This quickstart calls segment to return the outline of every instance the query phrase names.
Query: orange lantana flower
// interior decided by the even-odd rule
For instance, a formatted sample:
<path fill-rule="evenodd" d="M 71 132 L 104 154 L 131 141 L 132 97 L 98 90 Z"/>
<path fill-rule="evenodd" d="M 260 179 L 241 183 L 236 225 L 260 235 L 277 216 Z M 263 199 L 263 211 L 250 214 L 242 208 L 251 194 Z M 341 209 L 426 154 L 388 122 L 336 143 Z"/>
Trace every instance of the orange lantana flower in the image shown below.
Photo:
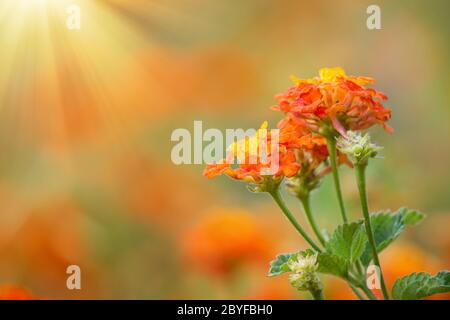
<path fill-rule="evenodd" d="M 366 85 L 374 83 L 373 78 L 347 76 L 344 70 L 339 68 L 324 68 L 319 71 L 319 77 L 304 80 L 293 77 L 296 85 L 291 87 L 285 92 L 277 95 L 278 104 L 272 108 L 289 114 L 295 117 L 306 127 L 315 132 L 320 132 L 325 126 L 330 125 L 344 136 L 347 130 L 361 130 L 366 129 L 376 124 L 380 124 L 389 132 L 394 131 L 385 123 L 391 118 L 391 110 L 384 107 L 382 101 L 388 99 L 383 93 L 371 88 L 366 88 Z"/>
<path fill-rule="evenodd" d="M 282 144 L 275 141 L 270 131 L 266 131 L 267 127 L 267 122 L 264 123 L 254 136 L 248 137 L 234 143 L 228 147 L 228 153 L 227 158 L 222 160 L 215 164 L 208 165 L 204 170 L 203 175 L 209 178 L 213 178 L 221 174 L 225 174 L 235 179 L 253 183 L 260 183 L 264 181 L 265 177 L 279 178 L 283 176 L 292 177 L 297 173 L 300 167 L 296 160 L 295 152 L 290 148 L 288 148 L 289 143 L 282 137 L 278 139 L 286 142 Z M 266 159 L 262 158 L 261 147 L 264 147 Z M 240 163 L 233 165 L 233 160 L 238 158 Z M 274 149 L 274 140 L 276 144 L 276 149 Z M 265 139 L 260 139 L 263 134 Z M 273 161 L 277 162 L 276 166 Z M 271 170 L 275 167 L 275 171 Z"/>
<path fill-rule="evenodd" d="M 277 126 L 280 130 L 280 144 L 285 146 L 286 148 L 295 150 L 298 162 L 302 165 L 302 170 L 304 170 L 303 166 L 307 165 L 310 170 L 316 170 L 327 159 L 329 155 L 326 138 L 323 136 L 310 131 L 309 129 L 304 126 L 302 121 L 292 115 L 288 114 L 286 118 L 282 119 Z M 346 156 L 346 155 L 338 151 L 338 162 L 341 164 L 345 163 L 346 165 L 353 166 Z"/>
<path fill-rule="evenodd" d="M 279 122 L 278 127 L 280 130 L 280 144 L 295 152 L 296 159 L 301 168 L 297 175 L 288 180 L 286 185 L 293 194 L 300 197 L 306 197 L 311 191 L 319 186 L 321 178 L 325 175 L 331 172 L 331 167 L 326 161 L 329 155 L 326 137 L 313 132 L 304 126 L 302 121 L 289 113 L 284 119 Z M 341 164 L 345 163 L 351 167 L 352 165 L 346 155 L 338 151 L 338 163 Z"/>
<path fill-rule="evenodd" d="M 316 164 L 316 167 L 325 160 L 328 156 L 327 142 L 325 137 L 314 133 L 304 126 L 303 123 L 291 115 L 289 115 L 278 123 L 278 127 L 280 130 L 280 144 L 284 146 L 288 149 L 294 149 L 303 152 L 308 152 L 313 160 Z"/>

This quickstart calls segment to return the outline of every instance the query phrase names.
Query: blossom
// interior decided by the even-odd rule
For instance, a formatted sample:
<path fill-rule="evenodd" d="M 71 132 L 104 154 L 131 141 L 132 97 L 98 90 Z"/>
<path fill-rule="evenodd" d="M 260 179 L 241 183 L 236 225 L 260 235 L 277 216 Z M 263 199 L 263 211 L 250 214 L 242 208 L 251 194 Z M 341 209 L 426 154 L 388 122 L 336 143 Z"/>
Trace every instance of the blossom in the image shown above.
<path fill-rule="evenodd" d="M 280 132 L 280 144 L 284 145 L 289 149 L 293 149 L 301 168 L 295 176 L 289 178 L 286 183 L 289 190 L 295 195 L 301 197 L 307 196 L 309 192 L 318 187 L 322 177 L 331 172 L 331 168 L 326 161 L 329 155 L 326 138 L 311 131 L 303 125 L 301 121 L 291 115 L 287 115 L 278 125 Z M 352 166 L 352 164 L 344 153 L 338 152 L 338 163 L 345 164 Z"/>
<path fill-rule="evenodd" d="M 284 176 L 291 177 L 297 173 L 300 167 L 296 160 L 295 152 L 284 144 L 278 143 L 272 133 L 267 130 L 268 123 L 265 121 L 255 135 L 244 138 L 232 144 L 228 148 L 228 154 L 226 159 L 223 159 L 217 163 L 208 165 L 204 170 L 203 175 L 209 178 L 213 178 L 219 175 L 224 174 L 235 179 L 258 184 L 264 183 L 269 178 L 279 179 Z M 232 166 L 233 158 L 238 158 L 239 162 L 236 166 Z M 262 155 L 266 155 L 265 160 Z"/>
<path fill-rule="evenodd" d="M 316 163 L 319 164 L 325 160 L 328 156 L 327 141 L 322 135 L 315 134 L 302 124 L 303 123 L 294 117 L 289 115 L 278 123 L 278 127 L 280 130 L 280 145 L 284 146 L 288 149 L 296 149 L 309 152 Z"/>
<path fill-rule="evenodd" d="M 391 118 L 391 110 L 384 107 L 382 101 L 387 99 L 386 95 L 374 89 L 365 87 L 375 82 L 372 78 L 364 77 L 347 76 L 343 68 L 322 68 L 319 72 L 319 77 L 304 80 L 293 77 L 295 84 L 286 91 L 275 96 L 278 103 L 273 109 L 287 113 L 293 116 L 306 127 L 313 131 L 328 135 L 330 127 L 345 136 L 346 130 L 364 130 L 376 124 L 382 125 L 386 131 L 390 132 L 394 131 L 385 123 Z"/>

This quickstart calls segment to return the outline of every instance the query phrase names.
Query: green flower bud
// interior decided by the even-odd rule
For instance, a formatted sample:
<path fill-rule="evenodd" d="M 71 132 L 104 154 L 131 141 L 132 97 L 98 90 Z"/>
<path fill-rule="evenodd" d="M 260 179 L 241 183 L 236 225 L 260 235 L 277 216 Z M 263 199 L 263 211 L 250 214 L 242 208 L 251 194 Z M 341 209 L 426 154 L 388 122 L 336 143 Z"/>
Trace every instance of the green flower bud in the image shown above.
<path fill-rule="evenodd" d="M 251 192 L 253 193 L 272 192 L 276 191 L 279 187 L 280 184 L 283 179 L 284 178 L 280 177 L 266 176 L 261 182 L 255 183 L 251 183 L 247 185 L 247 189 Z"/>
<path fill-rule="evenodd" d="M 301 199 L 307 198 L 311 191 L 315 189 L 319 186 L 320 182 L 320 178 L 313 174 L 305 175 L 300 174 L 290 178 L 285 179 L 285 184 L 288 191 L 293 195 Z"/>
<path fill-rule="evenodd" d="M 348 131 L 346 137 L 342 136 L 337 139 L 337 147 L 339 150 L 341 152 L 348 155 L 353 161 L 355 165 L 363 164 L 367 164 L 369 158 L 375 157 L 382 148 L 382 147 L 376 145 L 371 142 L 369 134 L 361 135 L 360 133 L 352 131 Z"/>
<path fill-rule="evenodd" d="M 293 287 L 300 291 L 318 291 L 322 290 L 322 284 L 318 275 L 317 271 L 318 267 L 317 262 L 317 254 L 310 254 L 304 255 L 298 254 L 297 256 L 292 258 L 288 263 L 289 268 L 292 272 L 289 277 L 289 281 Z"/>

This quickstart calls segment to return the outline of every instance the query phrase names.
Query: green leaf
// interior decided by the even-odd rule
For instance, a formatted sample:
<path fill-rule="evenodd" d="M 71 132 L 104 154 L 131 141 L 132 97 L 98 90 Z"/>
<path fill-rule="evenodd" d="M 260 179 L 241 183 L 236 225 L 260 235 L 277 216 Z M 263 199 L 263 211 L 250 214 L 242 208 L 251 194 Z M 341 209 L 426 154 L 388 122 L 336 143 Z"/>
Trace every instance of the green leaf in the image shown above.
<path fill-rule="evenodd" d="M 329 252 L 322 252 L 317 256 L 318 270 L 319 272 L 334 275 L 340 277 L 345 277 L 348 272 L 348 262 L 343 258 L 333 254 Z"/>
<path fill-rule="evenodd" d="M 375 241 L 377 248 L 377 252 L 380 252 L 384 249 L 398 237 L 407 225 L 413 225 L 419 223 L 425 216 L 425 215 L 415 210 L 404 208 L 400 208 L 394 214 L 389 210 L 379 212 L 371 215 L 371 223 Z M 372 253 L 368 243 L 367 244 L 361 257 L 362 262 L 366 267 L 372 259 Z"/>
<path fill-rule="evenodd" d="M 326 251 L 342 258 L 350 264 L 354 263 L 358 259 L 359 259 L 364 250 L 366 246 L 367 241 L 367 237 L 364 229 L 361 222 L 353 222 L 355 223 L 346 224 L 339 226 L 335 231 L 327 243 L 326 247 Z"/>
<path fill-rule="evenodd" d="M 415 225 L 419 223 L 425 218 L 425 214 L 413 209 L 410 209 L 403 207 L 399 209 L 398 209 L 396 213 L 401 215 L 403 216 L 403 220 L 405 225 Z"/>
<path fill-rule="evenodd" d="M 450 292 L 450 271 L 442 271 L 432 277 L 429 273 L 421 272 L 412 274 L 399 279 L 395 283 L 392 290 L 392 298 L 398 300 L 415 300 L 430 296 L 434 294 L 441 293 Z"/>
<path fill-rule="evenodd" d="M 290 270 L 288 263 L 291 257 L 296 255 L 296 253 L 288 253 L 284 254 L 281 254 L 277 256 L 275 260 L 271 261 L 268 276 L 276 276 L 286 272 L 289 272 Z"/>

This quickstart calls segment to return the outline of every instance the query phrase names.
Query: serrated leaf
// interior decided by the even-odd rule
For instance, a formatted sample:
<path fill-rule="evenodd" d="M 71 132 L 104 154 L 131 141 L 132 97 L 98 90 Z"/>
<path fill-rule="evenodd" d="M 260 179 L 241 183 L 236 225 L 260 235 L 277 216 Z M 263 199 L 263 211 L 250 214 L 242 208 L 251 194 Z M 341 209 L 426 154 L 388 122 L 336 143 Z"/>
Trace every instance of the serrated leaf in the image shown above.
<path fill-rule="evenodd" d="M 318 270 L 319 272 L 333 275 L 341 277 L 345 277 L 348 272 L 348 262 L 343 258 L 333 254 L 329 252 L 322 252 L 317 256 Z"/>
<path fill-rule="evenodd" d="M 385 248 L 398 237 L 403 230 L 405 226 L 402 215 L 398 215 L 387 212 L 382 212 L 371 216 L 371 223 L 375 241 L 377 248 L 377 252 L 381 252 Z M 361 257 L 361 260 L 364 265 L 368 265 L 372 257 L 372 252 L 368 243 Z"/>
<path fill-rule="evenodd" d="M 425 214 L 413 209 L 410 209 L 403 207 L 399 209 L 395 212 L 403 216 L 403 220 L 405 225 L 415 225 L 419 223 L 425 218 Z"/>
<path fill-rule="evenodd" d="M 276 276 L 286 272 L 290 271 L 289 265 L 288 267 L 288 262 L 292 256 L 293 256 L 297 253 L 287 253 L 285 254 L 281 254 L 277 256 L 275 260 L 271 261 L 268 276 Z"/>
<path fill-rule="evenodd" d="M 364 229 L 361 222 L 353 222 L 355 223 L 346 224 L 339 226 L 335 231 L 328 242 L 326 246 L 327 252 L 333 254 L 342 258 L 350 264 L 354 263 L 358 259 L 359 259 L 364 250 L 366 246 L 367 241 L 367 237 Z"/>
<path fill-rule="evenodd" d="M 398 237 L 407 225 L 413 225 L 419 223 L 425 216 L 425 215 L 415 210 L 404 208 L 400 208 L 394 214 L 389 210 L 379 212 L 375 214 L 372 214 L 370 218 L 375 241 L 377 248 L 377 252 L 380 252 L 384 249 Z M 366 266 L 369 264 L 372 258 L 372 253 L 368 243 L 367 244 L 361 256 L 362 263 Z"/>
<path fill-rule="evenodd" d="M 397 280 L 394 285 L 392 291 L 392 298 L 398 300 L 415 300 L 420 299 L 439 293 L 450 292 L 450 271 L 442 271 L 432 277 L 429 273 L 422 272 L 418 273 L 413 273 Z"/>

